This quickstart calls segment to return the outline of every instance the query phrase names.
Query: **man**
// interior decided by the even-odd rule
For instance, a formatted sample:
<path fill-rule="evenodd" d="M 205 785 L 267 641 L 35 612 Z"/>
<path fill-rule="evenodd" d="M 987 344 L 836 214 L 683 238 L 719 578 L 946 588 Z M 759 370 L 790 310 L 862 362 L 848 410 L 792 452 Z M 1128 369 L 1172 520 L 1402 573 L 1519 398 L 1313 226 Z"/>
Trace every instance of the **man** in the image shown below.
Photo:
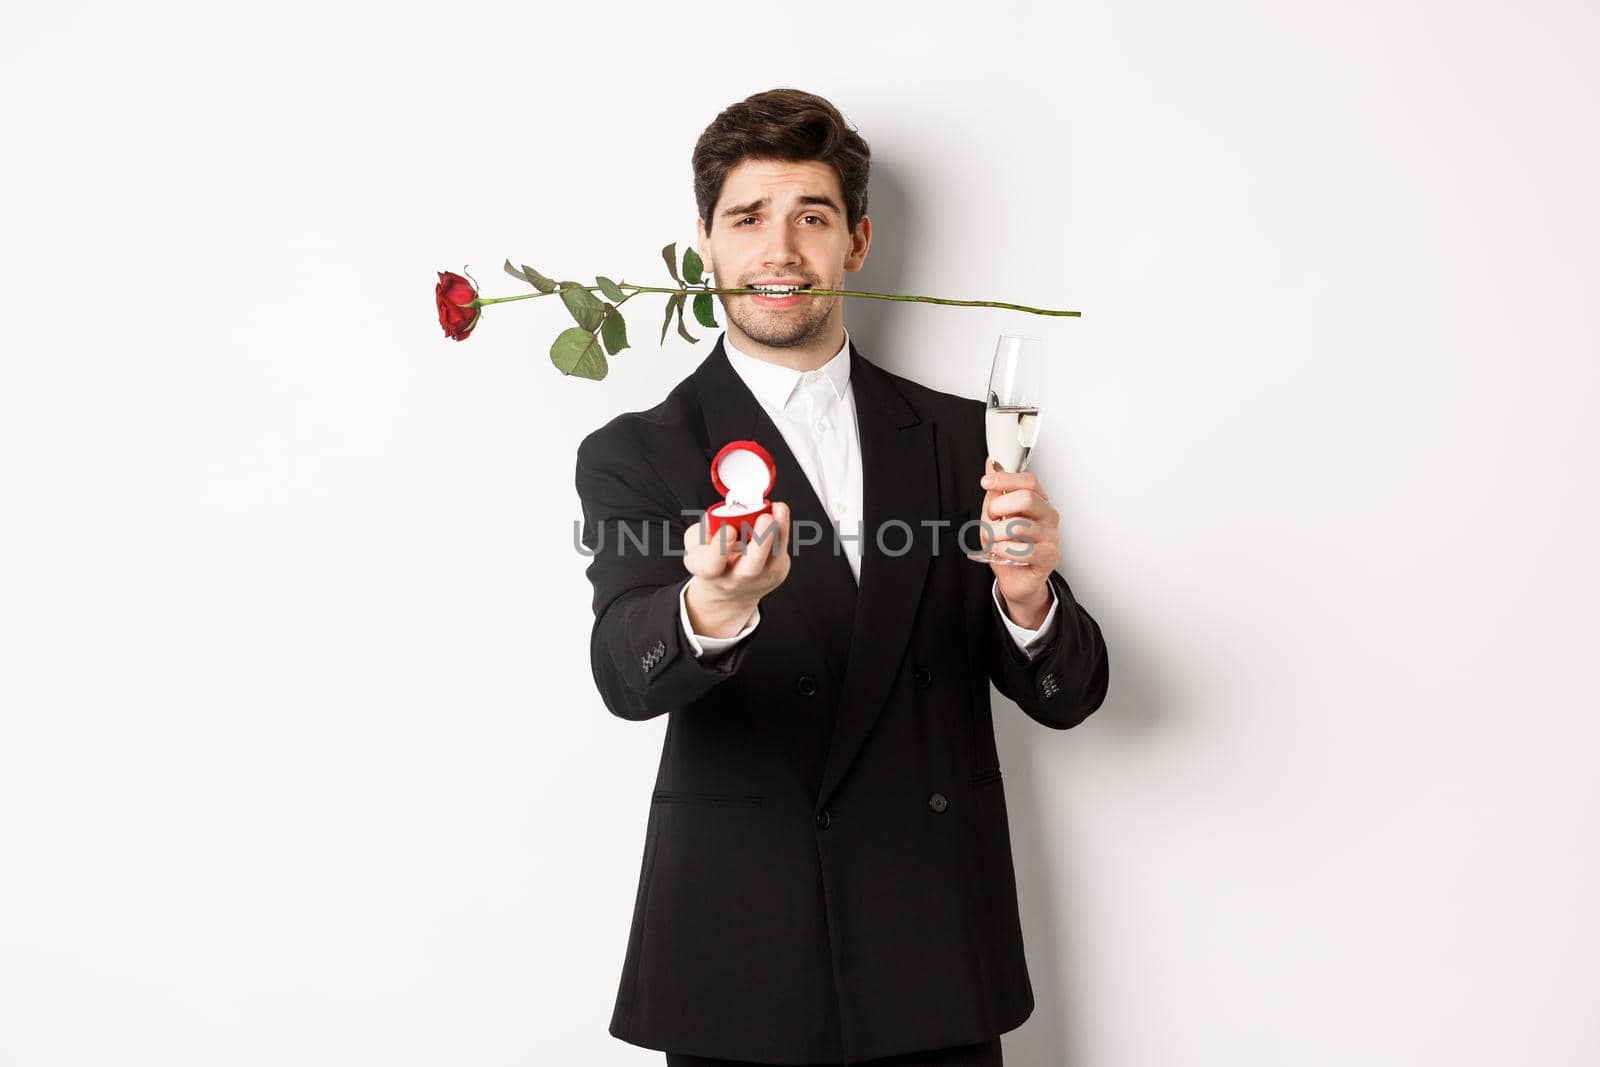
<path fill-rule="evenodd" d="M 843 296 L 723 296 L 727 329 L 698 367 L 651 410 L 617 416 L 580 443 L 576 471 L 594 599 L 591 668 L 607 709 L 629 721 L 669 716 L 650 812 L 631 928 L 610 1033 L 665 1054 L 669 1065 L 832 1064 L 962 1067 L 1001 1064 L 999 1035 L 1022 1024 L 1035 1004 L 1023 953 L 1006 808 L 991 718 L 989 682 L 1041 724 L 1067 730 L 1102 705 L 1109 668 L 1101 631 L 1058 572 L 1061 519 L 1034 475 L 989 469 L 982 402 L 934 391 L 869 363 L 843 329 Z M 783 88 L 755 95 L 719 114 L 694 149 L 698 252 L 720 288 L 780 283 L 835 290 L 863 264 L 872 231 L 866 213 L 868 146 L 826 99 Z M 721 498 L 709 478 L 709 460 L 727 441 L 752 439 L 770 451 L 776 468 L 771 509 L 744 544 L 696 520 Z M 1026 561 L 1028 566 L 984 565 L 965 557 L 982 543 Z"/>

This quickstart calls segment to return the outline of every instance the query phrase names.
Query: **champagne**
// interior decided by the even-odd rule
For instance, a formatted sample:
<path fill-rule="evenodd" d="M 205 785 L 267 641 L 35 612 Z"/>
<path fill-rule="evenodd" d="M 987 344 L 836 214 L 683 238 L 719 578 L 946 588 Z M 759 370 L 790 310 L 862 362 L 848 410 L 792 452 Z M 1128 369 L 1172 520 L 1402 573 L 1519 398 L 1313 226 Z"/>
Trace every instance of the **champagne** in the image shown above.
<path fill-rule="evenodd" d="M 986 445 L 989 453 L 1006 473 L 1022 473 L 1028 465 L 1038 434 L 1042 394 L 1041 373 L 1043 339 L 1034 336 L 1002 333 L 998 339 L 989 374 L 985 418 Z M 995 551 L 992 545 L 987 550 L 967 553 L 967 559 L 995 566 L 1029 566 L 1031 562 Z"/>
<path fill-rule="evenodd" d="M 1037 438 L 1040 415 L 1038 406 L 1002 406 L 990 406 L 986 411 L 986 443 L 991 456 L 1000 462 L 1006 472 L 1017 473 L 1025 469 Z"/>

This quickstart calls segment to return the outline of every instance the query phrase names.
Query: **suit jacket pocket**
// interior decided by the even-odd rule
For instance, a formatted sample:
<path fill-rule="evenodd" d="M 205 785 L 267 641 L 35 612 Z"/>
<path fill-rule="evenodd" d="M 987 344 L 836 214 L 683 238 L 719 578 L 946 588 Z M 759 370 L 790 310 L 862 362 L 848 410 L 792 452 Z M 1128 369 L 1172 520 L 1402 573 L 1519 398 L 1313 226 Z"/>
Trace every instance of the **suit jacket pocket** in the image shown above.
<path fill-rule="evenodd" d="M 669 802 L 678 803 L 711 804 L 724 804 L 760 806 L 764 798 L 763 795 L 695 792 L 672 790 L 655 790 L 652 797 L 653 803 Z"/>

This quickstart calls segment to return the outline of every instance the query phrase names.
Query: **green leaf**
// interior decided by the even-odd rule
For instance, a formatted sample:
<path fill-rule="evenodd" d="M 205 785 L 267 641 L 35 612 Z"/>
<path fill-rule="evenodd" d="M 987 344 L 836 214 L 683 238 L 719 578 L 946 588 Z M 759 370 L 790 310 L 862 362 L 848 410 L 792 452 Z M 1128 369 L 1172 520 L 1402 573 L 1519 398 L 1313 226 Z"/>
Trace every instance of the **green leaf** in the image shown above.
<path fill-rule="evenodd" d="M 683 276 L 685 281 L 690 284 L 700 284 L 702 277 L 703 261 L 694 248 L 690 247 L 685 250 L 683 264 Z"/>
<path fill-rule="evenodd" d="M 607 309 L 607 317 L 601 328 L 601 336 L 608 354 L 613 356 L 630 346 L 627 339 L 623 317 L 620 311 L 608 304 Z"/>
<path fill-rule="evenodd" d="M 620 302 L 626 299 L 626 294 L 620 289 L 616 283 L 607 277 L 601 276 L 596 276 L 596 282 L 598 286 L 609 300 Z"/>
<path fill-rule="evenodd" d="M 527 282 L 528 278 L 507 259 L 504 265 L 504 270 L 513 277 L 521 281 Z"/>
<path fill-rule="evenodd" d="M 522 279 L 532 284 L 539 292 L 548 293 L 555 291 L 556 283 L 532 268 L 524 264 L 522 268 Z M 509 271 L 510 263 L 508 259 L 506 267 Z"/>
<path fill-rule="evenodd" d="M 663 248 L 662 254 L 672 278 L 681 285 L 682 281 L 678 273 L 676 261 L 676 243 L 673 242 Z"/>
<path fill-rule="evenodd" d="M 550 351 L 552 363 L 565 374 L 601 381 L 607 374 L 608 366 L 598 340 L 591 332 L 580 327 L 572 327 L 563 331 L 552 344 Z"/>
<path fill-rule="evenodd" d="M 674 306 L 678 297 L 674 296 L 669 298 L 666 302 L 664 319 L 661 330 L 660 344 L 664 344 L 666 333 L 672 319 Z"/>
<path fill-rule="evenodd" d="M 605 304 L 577 282 L 562 282 L 561 299 L 579 326 L 592 333 L 600 327 L 605 315 Z"/>
<path fill-rule="evenodd" d="M 719 325 L 715 317 L 713 307 L 713 295 L 709 293 L 702 293 L 695 296 L 692 303 L 694 316 L 701 324 L 709 328 L 716 329 Z"/>
<path fill-rule="evenodd" d="M 683 310 L 688 294 L 681 293 L 673 298 L 676 311 L 678 334 L 693 345 L 699 340 L 686 330 L 683 319 Z"/>

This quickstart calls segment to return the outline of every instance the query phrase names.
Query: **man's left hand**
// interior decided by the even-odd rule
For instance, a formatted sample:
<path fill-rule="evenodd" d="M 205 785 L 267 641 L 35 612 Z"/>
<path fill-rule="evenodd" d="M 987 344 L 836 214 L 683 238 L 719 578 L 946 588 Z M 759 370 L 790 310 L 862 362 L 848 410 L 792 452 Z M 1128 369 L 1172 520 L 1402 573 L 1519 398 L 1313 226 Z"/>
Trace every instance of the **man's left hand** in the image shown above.
<path fill-rule="evenodd" d="M 1035 629 L 1042 624 L 1053 599 L 1047 582 L 1059 560 L 1059 515 L 1032 472 L 1011 473 L 998 469 L 992 457 L 987 457 L 982 483 L 986 488 L 980 532 L 985 548 L 1027 564 L 1023 566 L 990 563 L 1011 620 L 1026 628 Z"/>

